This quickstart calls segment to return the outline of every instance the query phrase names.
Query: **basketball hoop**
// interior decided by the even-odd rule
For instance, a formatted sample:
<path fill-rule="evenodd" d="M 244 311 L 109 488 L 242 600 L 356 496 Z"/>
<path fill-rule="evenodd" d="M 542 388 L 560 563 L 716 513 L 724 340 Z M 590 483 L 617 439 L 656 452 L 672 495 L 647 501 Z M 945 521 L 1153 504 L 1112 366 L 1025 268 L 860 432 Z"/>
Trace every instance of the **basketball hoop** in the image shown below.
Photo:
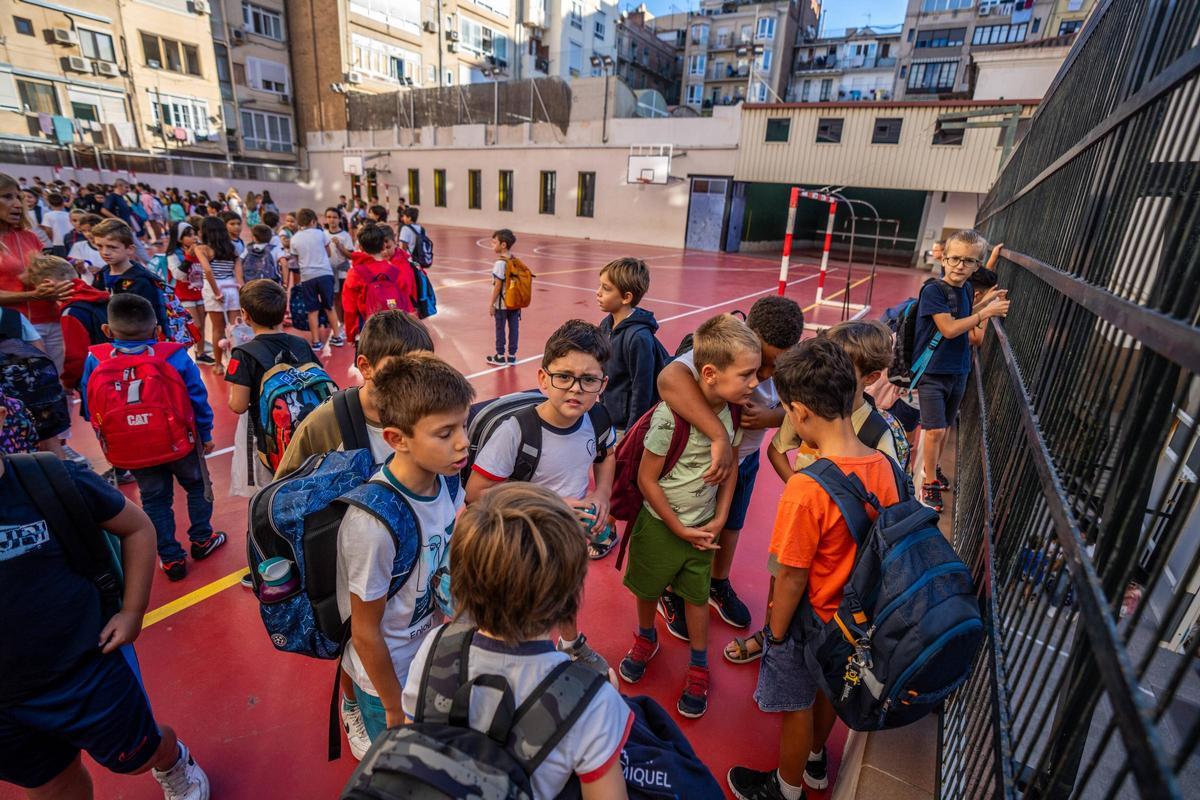
<path fill-rule="evenodd" d="M 636 183 L 643 185 L 648 185 L 653 183 L 652 178 L 642 176 L 638 176 L 635 180 Z"/>

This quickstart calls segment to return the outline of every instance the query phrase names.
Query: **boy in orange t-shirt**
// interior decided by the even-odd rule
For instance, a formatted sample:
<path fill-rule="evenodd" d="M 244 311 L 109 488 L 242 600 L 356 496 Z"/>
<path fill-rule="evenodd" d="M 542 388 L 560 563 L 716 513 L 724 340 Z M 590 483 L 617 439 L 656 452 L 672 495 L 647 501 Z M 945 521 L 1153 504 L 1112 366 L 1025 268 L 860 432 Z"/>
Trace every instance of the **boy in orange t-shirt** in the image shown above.
<path fill-rule="evenodd" d="M 844 519 L 830 496 L 811 478 L 799 472 L 789 479 L 779 506 L 768 552 L 779 563 L 755 699 L 762 711 L 783 713 L 778 771 L 760 771 L 738 766 L 729 771 L 728 784 L 738 798 L 783 798 L 797 800 L 804 796 L 804 785 L 820 790 L 829 786 L 824 745 L 836 719 L 830 700 L 817 691 L 817 684 L 807 667 L 799 634 L 805 598 L 822 620 L 830 620 L 837 608 L 854 563 L 856 546 Z M 887 456 L 861 443 L 851 421 L 858 380 L 850 358 L 840 346 L 823 337 L 802 342 L 778 358 L 774 377 L 779 397 L 799 438 L 849 475 L 856 475 L 884 506 L 898 502 L 896 480 Z"/>

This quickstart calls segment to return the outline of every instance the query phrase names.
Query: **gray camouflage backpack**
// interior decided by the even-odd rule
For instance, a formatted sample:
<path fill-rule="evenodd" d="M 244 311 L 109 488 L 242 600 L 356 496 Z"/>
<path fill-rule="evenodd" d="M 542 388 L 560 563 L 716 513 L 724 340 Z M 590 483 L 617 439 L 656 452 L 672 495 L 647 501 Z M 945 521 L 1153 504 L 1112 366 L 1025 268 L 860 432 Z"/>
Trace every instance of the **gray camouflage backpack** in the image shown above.
<path fill-rule="evenodd" d="M 592 669 L 572 661 L 563 662 L 548 675 L 518 709 L 506 678 L 491 673 L 468 678 L 468 655 L 476 628 L 456 623 L 439 628 L 422 672 L 417 709 L 412 724 L 387 730 L 373 744 L 356 769 L 341 796 L 342 800 L 383 800 L 450 798 L 472 800 L 531 800 L 534 796 L 530 776 L 565 736 L 606 680 Z M 486 734 L 469 728 L 469 708 L 472 689 L 483 686 L 501 692 L 503 697 Z M 559 798 L 579 797 L 578 781 L 573 778 Z"/>

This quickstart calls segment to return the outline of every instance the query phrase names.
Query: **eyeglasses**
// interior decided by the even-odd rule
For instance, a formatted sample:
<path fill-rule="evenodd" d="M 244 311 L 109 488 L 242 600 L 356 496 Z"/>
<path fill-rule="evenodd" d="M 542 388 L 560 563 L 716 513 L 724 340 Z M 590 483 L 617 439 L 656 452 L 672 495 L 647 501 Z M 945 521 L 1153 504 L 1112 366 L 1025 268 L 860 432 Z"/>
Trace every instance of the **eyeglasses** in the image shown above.
<path fill-rule="evenodd" d="M 600 391 L 605 382 L 605 378 L 592 375 L 575 376 L 569 373 L 548 373 L 551 386 L 560 390 L 569 391 L 578 383 L 581 390 L 586 393 L 595 393 Z"/>
<path fill-rule="evenodd" d="M 969 267 L 973 267 L 978 268 L 983 263 L 980 259 L 957 257 L 959 256 L 944 256 L 942 260 L 945 266 L 953 268 L 965 263 Z"/>

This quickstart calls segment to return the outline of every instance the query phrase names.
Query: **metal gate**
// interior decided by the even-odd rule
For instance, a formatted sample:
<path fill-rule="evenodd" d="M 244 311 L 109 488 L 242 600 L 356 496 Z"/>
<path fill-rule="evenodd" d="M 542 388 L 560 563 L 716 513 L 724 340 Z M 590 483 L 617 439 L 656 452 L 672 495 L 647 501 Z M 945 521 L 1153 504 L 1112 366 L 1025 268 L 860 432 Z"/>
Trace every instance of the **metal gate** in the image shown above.
<path fill-rule="evenodd" d="M 978 225 L 991 241 L 1005 243 L 999 276 L 1013 303 L 1005 322 L 994 321 L 977 360 L 959 424 L 955 543 L 976 576 L 991 635 L 970 681 L 946 705 L 940 734 L 939 793 L 948 798 L 1200 797 L 1200 679 L 1197 667 L 1200 567 L 1200 525 L 1197 500 L 1200 335 L 1200 1 L 1101 0 L 1019 146 L 981 208 Z"/>

